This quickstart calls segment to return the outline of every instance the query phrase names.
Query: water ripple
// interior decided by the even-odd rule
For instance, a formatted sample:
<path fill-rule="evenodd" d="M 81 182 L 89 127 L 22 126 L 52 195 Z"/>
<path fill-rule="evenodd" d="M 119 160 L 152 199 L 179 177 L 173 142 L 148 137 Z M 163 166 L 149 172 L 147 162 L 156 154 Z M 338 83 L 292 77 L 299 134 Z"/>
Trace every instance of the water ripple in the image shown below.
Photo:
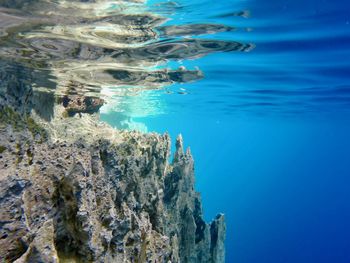
<path fill-rule="evenodd" d="M 212 53 L 225 52 L 246 52 L 251 50 L 255 45 L 238 41 L 198 37 L 235 31 L 235 27 L 217 23 L 165 24 L 173 14 L 184 10 L 188 11 L 195 6 L 182 4 L 175 2 L 163 2 L 147 5 L 142 0 L 124 1 L 110 1 L 106 0 L 94 1 L 60 1 L 38 0 L 26 1 L 22 0 L 12 1 L 0 0 L 0 60 L 19 63 L 30 70 L 31 81 L 37 93 L 50 93 L 57 97 L 58 103 L 68 96 L 81 96 L 95 98 L 101 98 L 107 102 L 106 108 L 117 110 L 124 113 L 131 110 L 136 100 L 130 100 L 130 96 L 140 97 L 150 108 L 160 104 L 147 99 L 160 99 L 145 91 L 162 90 L 169 94 L 168 86 L 178 83 L 187 83 L 200 80 L 205 76 L 199 68 L 187 69 L 182 66 L 175 68 L 170 62 L 198 59 Z M 229 14 L 235 16 L 247 16 L 245 11 Z M 177 94 L 187 94 L 184 88 Z"/>
<path fill-rule="evenodd" d="M 14 1 L 0 0 L 0 60 L 17 63 L 31 72 L 30 79 L 37 92 L 48 92 L 59 98 L 72 94 L 104 99 L 109 105 L 105 108 L 119 110 L 127 115 L 139 100 L 146 106 L 153 107 L 165 104 L 155 100 L 166 100 L 168 95 L 188 95 L 175 98 L 190 107 L 189 101 L 197 103 L 193 108 L 205 108 L 212 112 L 230 109 L 262 108 L 266 111 L 280 111 L 297 112 L 307 110 L 334 107 L 341 108 L 348 103 L 349 63 L 343 58 L 349 55 L 348 45 L 350 41 L 345 19 L 341 27 L 338 23 L 347 13 L 337 9 L 318 10 L 319 14 L 301 12 L 292 19 L 288 14 L 284 20 L 276 7 L 274 12 L 259 5 L 251 5 L 252 0 L 247 3 L 198 1 L 152 1 L 146 4 L 143 0 L 123 1 L 100 0 L 92 1 L 35 0 L 29 1 L 20 0 Z M 168 107 L 182 104 L 171 99 Z M 333 30 L 323 30 L 323 24 Z M 160 109 L 146 112 L 164 112 Z M 188 84 L 201 80 L 198 84 Z M 341 16 L 337 21 L 335 15 Z"/>

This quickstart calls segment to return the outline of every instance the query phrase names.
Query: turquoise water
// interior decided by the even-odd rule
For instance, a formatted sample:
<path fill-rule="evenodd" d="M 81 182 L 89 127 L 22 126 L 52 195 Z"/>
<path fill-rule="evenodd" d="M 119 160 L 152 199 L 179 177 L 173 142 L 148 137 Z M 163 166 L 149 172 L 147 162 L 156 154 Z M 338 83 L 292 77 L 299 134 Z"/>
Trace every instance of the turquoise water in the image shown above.
<path fill-rule="evenodd" d="M 76 108 L 78 115 L 98 112 L 101 105 L 101 118 L 118 128 L 133 129 L 143 131 L 169 132 L 173 140 L 180 132 L 194 155 L 196 169 L 196 189 L 202 193 L 205 217 L 210 221 L 218 211 L 225 213 L 227 221 L 226 261 L 242 263 L 350 263 L 349 243 L 350 229 L 350 167 L 350 4 L 344 0 L 293 0 L 258 1 L 254 0 L 187 0 L 167 1 L 153 0 L 145 3 L 135 0 L 121 1 L 0 0 L 0 64 L 11 73 L 16 74 L 21 83 L 29 83 L 33 88 L 35 114 L 48 121 L 55 120 L 55 108 L 66 108 L 68 100 L 89 102 L 88 109 Z"/>
<path fill-rule="evenodd" d="M 181 132 L 195 159 L 197 188 L 202 193 L 205 214 L 208 220 L 214 217 L 217 211 L 225 212 L 227 220 L 227 262 L 252 263 L 284 263 L 288 262 L 343 263 L 350 262 L 349 242 L 350 228 L 349 224 L 350 214 L 350 139 L 350 61 L 350 4 L 346 1 L 281 1 L 192 1 L 182 0 L 155 7 L 156 1 L 148 3 L 151 10 L 171 18 L 165 25 L 185 25 L 209 23 L 221 24 L 236 30 L 184 37 L 188 38 L 233 41 L 252 44 L 256 47 L 245 52 L 214 52 L 205 56 L 187 59 L 168 59 L 167 66 L 174 68 L 182 66 L 192 70 L 197 65 L 205 77 L 197 82 L 167 86 L 163 90 L 146 92 L 130 104 L 129 121 L 137 128 L 144 130 L 170 133 L 173 138 Z M 109 113 L 102 116 L 116 125 L 115 114 Z M 175 40 L 184 39 L 181 33 Z"/>

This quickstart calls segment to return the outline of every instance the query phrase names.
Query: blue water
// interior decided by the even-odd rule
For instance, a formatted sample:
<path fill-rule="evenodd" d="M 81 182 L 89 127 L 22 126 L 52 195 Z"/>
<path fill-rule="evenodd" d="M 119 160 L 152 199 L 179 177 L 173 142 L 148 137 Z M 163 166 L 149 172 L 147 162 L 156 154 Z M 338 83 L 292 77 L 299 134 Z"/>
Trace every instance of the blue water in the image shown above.
<path fill-rule="evenodd" d="M 150 9 L 172 19 L 165 25 L 175 25 L 199 23 L 217 23 L 238 28 L 234 31 L 198 36 L 194 38 L 236 41 L 255 44 L 255 48 L 248 52 L 234 52 L 214 53 L 197 59 L 181 60 L 170 60 L 167 65 L 173 68 L 183 65 L 190 69 L 198 66 L 206 76 L 201 81 L 184 84 L 175 84 L 162 90 L 145 92 L 139 100 L 140 104 L 152 105 L 157 109 L 148 114 L 132 113 L 128 114 L 135 123 L 141 123 L 150 131 L 169 132 L 173 139 L 181 132 L 187 146 L 191 147 L 196 167 L 196 189 L 202 193 L 205 215 L 208 221 L 218 212 L 225 213 L 227 220 L 226 262 L 242 263 L 346 263 L 350 262 L 350 84 L 350 2 L 343 0 L 309 0 L 231 1 L 182 0 L 168 8 L 153 6 L 160 1 L 149 1 Z M 112 123 L 116 113 L 108 113 L 101 116 Z M 246 11 L 241 17 L 239 11 Z"/>

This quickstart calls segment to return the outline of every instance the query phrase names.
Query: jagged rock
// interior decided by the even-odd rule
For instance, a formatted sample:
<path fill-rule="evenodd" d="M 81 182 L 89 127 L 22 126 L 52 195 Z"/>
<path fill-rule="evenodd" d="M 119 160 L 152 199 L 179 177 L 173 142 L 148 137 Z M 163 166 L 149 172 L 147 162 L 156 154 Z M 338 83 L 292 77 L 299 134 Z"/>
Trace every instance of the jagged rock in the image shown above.
<path fill-rule="evenodd" d="M 200 262 L 209 263 L 224 262 L 224 249 L 225 227 L 224 217 L 220 215 L 210 224 L 206 224 L 203 219 L 200 195 L 194 191 L 194 163 L 190 150 L 184 151 L 181 135 L 177 140 L 173 162 L 169 164 L 170 148 L 170 139 L 168 135 L 151 134 L 142 134 L 137 132 L 115 131 L 119 140 L 99 137 L 87 138 L 76 129 L 74 140 L 67 137 L 54 137 L 55 129 L 60 129 L 59 125 L 52 125 L 52 129 L 44 130 L 32 117 L 35 106 L 45 96 L 35 96 L 30 86 L 18 70 L 9 71 L 0 69 L 0 73 L 4 78 L 0 88 L 0 262 L 104 262 L 184 262 L 189 263 Z M 89 123 L 84 125 L 93 126 L 97 123 Z M 86 128 L 81 121 L 82 129 Z"/>
<path fill-rule="evenodd" d="M 63 143 L 35 143 L 30 132 L 15 132 L 9 127 L 1 130 L 0 136 L 6 150 L 1 153 L 0 164 L 1 173 L 0 182 L 0 203 L 3 209 L 0 216 L 1 226 L 0 254 L 2 260 L 6 262 L 55 262 L 63 259 L 77 262 L 223 262 L 224 221 L 221 217 L 209 226 L 203 222 L 199 195 L 194 191 L 193 160 L 189 152 L 184 154 L 180 145 L 177 150 L 172 166 L 167 163 L 170 141 L 168 135 L 129 133 L 130 137 L 123 143 L 116 145 L 110 144 L 108 140 L 98 141 L 91 145 L 79 141 L 73 144 Z M 182 144 L 179 138 L 178 145 Z"/>

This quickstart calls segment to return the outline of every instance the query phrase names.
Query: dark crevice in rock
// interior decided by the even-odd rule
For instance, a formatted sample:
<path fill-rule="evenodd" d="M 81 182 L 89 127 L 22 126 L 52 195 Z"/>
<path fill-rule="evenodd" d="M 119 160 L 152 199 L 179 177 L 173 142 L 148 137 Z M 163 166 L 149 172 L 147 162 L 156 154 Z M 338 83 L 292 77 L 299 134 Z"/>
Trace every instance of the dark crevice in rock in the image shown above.
<path fill-rule="evenodd" d="M 196 244 L 197 244 L 205 239 L 205 230 L 207 226 L 207 225 L 203 219 L 203 217 L 201 213 L 201 204 L 199 199 L 197 198 L 196 197 L 195 202 L 194 218 L 196 226 L 195 239 Z"/>
<path fill-rule="evenodd" d="M 89 236 L 82 230 L 82 226 L 78 216 L 78 201 L 80 198 L 80 192 L 74 189 L 73 182 L 68 178 L 63 178 L 57 187 L 56 193 L 54 198 L 55 202 L 55 207 L 58 212 L 56 216 L 55 229 L 55 246 L 59 257 L 66 258 L 72 257 L 80 262 L 85 262 L 85 260 L 93 261 L 93 253 L 88 249 L 86 249 L 86 242 L 88 242 Z M 82 168 L 80 167 L 75 169 Z"/>
<path fill-rule="evenodd" d="M 50 121 L 53 118 L 54 112 L 55 97 L 53 92 L 49 92 L 35 91 L 33 95 L 33 108 L 38 115 L 43 119 L 46 121 Z"/>

